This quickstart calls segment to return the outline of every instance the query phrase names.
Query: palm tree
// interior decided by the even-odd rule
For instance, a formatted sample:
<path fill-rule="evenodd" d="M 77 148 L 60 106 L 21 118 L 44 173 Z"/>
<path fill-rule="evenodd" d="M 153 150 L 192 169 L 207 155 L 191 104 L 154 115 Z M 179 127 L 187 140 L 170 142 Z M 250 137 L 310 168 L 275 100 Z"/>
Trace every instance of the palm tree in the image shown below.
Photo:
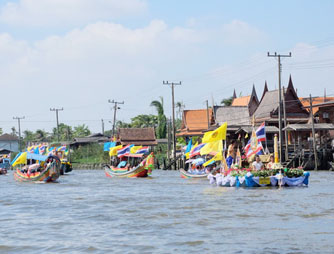
<path fill-rule="evenodd" d="M 233 101 L 233 97 L 228 97 L 230 98 L 226 98 L 221 101 L 221 105 L 222 104 L 225 106 L 231 106 Z"/>
<path fill-rule="evenodd" d="M 76 137 L 85 137 L 91 134 L 91 132 L 88 127 L 84 124 L 80 125 L 79 125 L 75 127 L 74 128 L 73 136 Z"/>
<path fill-rule="evenodd" d="M 178 109 L 177 112 L 177 118 L 180 119 L 182 118 L 182 114 L 183 108 L 186 106 L 182 103 L 184 102 L 177 102 L 175 107 Z"/>
<path fill-rule="evenodd" d="M 46 131 L 39 129 L 37 130 L 36 131 L 34 135 L 35 137 L 33 138 L 37 141 L 43 142 L 47 141 L 47 137 L 48 133 Z"/>
<path fill-rule="evenodd" d="M 150 105 L 156 108 L 158 115 L 158 125 L 156 130 L 157 138 L 165 138 L 166 136 L 166 131 L 167 127 L 166 124 L 167 122 L 166 117 L 164 114 L 163 101 L 163 97 L 160 97 L 160 101 L 156 100 L 152 101 Z"/>
<path fill-rule="evenodd" d="M 138 115 L 135 117 L 131 119 L 131 127 L 136 128 L 153 127 L 155 128 L 158 124 L 158 120 L 157 116 L 153 115 L 145 115 L 141 114 L 143 115 Z"/>

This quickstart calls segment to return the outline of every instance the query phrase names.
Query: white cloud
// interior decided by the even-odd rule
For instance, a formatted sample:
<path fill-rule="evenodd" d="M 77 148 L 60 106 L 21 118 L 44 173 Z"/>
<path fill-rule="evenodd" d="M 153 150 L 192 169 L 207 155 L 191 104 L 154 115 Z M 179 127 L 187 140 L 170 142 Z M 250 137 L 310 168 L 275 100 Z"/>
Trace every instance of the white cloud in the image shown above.
<path fill-rule="evenodd" d="M 80 25 L 103 20 L 111 20 L 126 15 L 136 15 L 145 12 L 147 7 L 145 0 L 20 0 L 18 3 L 10 2 L 3 6 L 0 11 L 0 21 L 9 25 L 22 26 L 31 26 L 44 27 L 64 25 Z"/>
<path fill-rule="evenodd" d="M 223 40 L 226 44 L 239 45 L 243 45 L 251 43 L 255 43 L 261 41 L 265 39 L 265 35 L 262 31 L 255 27 L 245 22 L 238 20 L 234 20 L 228 24 L 224 24 L 222 28 L 222 34 Z"/>
<path fill-rule="evenodd" d="M 195 30 L 178 27 L 170 28 L 162 20 L 155 20 L 146 26 L 138 29 L 130 29 L 122 25 L 108 22 L 99 22 L 88 25 L 81 29 L 75 29 L 62 36 L 50 36 L 34 43 L 16 40 L 8 34 L 0 34 L 0 53 L 3 53 L 0 62 L 0 84 L 6 87 L 6 93 L 15 95 L 16 103 L 12 104 L 13 98 L 6 97 L 1 102 L 12 105 L 10 111 L 4 113 L 4 118 L 11 119 L 13 114 L 29 115 L 42 110 L 51 120 L 53 116 L 48 113 L 48 108 L 58 106 L 66 108 L 62 113 L 62 119 L 95 119 L 111 115 L 107 101 L 109 99 L 125 100 L 126 104 L 122 108 L 120 119 L 126 120 L 149 109 L 150 101 L 166 93 L 162 91 L 162 78 L 159 73 L 170 73 L 181 68 L 187 60 L 194 57 L 193 50 L 200 41 L 201 36 Z M 68 109 L 76 105 L 82 105 L 86 104 L 96 104 L 100 107 L 79 109 L 74 113 Z M 139 110 L 138 103 L 142 106 Z M 29 117 L 24 121 L 28 122 Z"/>

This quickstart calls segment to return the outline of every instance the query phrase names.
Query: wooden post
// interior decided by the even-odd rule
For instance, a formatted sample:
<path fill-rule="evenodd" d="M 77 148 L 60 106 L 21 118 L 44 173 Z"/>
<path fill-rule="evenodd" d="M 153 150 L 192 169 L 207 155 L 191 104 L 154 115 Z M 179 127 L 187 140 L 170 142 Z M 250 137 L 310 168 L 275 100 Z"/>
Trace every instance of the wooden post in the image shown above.
<path fill-rule="evenodd" d="M 286 110 L 285 99 L 285 89 L 283 85 L 283 109 L 284 125 L 285 129 L 284 133 L 285 139 L 285 161 L 289 160 L 288 159 L 288 132 L 286 128 L 287 126 Z"/>
<path fill-rule="evenodd" d="M 318 169 L 318 162 L 317 153 L 316 144 L 315 135 L 314 120 L 313 111 L 312 102 L 312 98 L 310 93 L 310 114 L 312 122 L 312 132 L 313 144 L 314 156 L 315 162 L 315 166 L 314 170 L 317 171 Z"/>

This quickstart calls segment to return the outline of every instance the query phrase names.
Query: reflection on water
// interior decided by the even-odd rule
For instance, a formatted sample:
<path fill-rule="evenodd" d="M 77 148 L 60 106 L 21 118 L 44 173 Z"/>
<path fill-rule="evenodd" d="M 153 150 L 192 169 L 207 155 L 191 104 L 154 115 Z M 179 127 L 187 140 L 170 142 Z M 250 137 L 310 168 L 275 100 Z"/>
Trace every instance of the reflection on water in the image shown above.
<path fill-rule="evenodd" d="M 1 195 L 0 202 L 0 253 L 143 253 L 321 253 L 334 253 L 334 174 L 330 172 L 311 172 L 310 187 L 300 188 L 291 188 L 241 189 L 210 186 L 207 180 L 194 181 L 180 178 L 177 171 L 154 171 L 152 179 L 110 179 L 105 177 L 103 171 L 78 170 L 60 178 L 57 184 L 32 184 L 15 182 L 11 171 L 8 176 L 0 176 Z"/>

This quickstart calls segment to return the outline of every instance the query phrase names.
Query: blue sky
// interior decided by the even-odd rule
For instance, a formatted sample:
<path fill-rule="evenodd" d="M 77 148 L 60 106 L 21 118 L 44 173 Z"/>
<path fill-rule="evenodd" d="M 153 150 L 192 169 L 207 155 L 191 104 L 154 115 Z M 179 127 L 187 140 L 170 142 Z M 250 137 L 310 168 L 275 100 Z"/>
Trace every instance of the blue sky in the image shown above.
<path fill-rule="evenodd" d="M 60 113 L 60 121 L 70 125 L 87 124 L 94 131 L 100 131 L 101 119 L 111 119 L 112 113 L 107 99 L 125 100 L 124 104 L 119 112 L 118 120 L 128 121 L 138 114 L 154 114 L 154 109 L 149 106 L 150 102 L 163 96 L 167 115 L 171 115 L 170 104 L 170 89 L 162 85 L 162 80 L 182 81 L 182 86 L 176 88 L 176 101 L 183 101 L 187 109 L 204 108 L 206 99 L 218 105 L 222 99 L 230 96 L 235 88 L 238 94 L 248 95 L 254 83 L 260 97 L 266 79 L 271 90 L 277 88 L 277 63 L 275 59 L 266 57 L 267 51 L 285 53 L 292 52 L 292 58 L 283 59 L 282 83 L 286 86 L 290 73 L 300 96 L 323 95 L 325 87 L 328 94 L 334 96 L 333 79 L 334 58 L 333 1 L 193 1 L 97 0 L 24 0 L 8 1 L 0 0 L 0 80 L 5 96 L 2 100 L 4 110 L 0 124 L 7 133 L 12 126 L 16 126 L 13 116 L 26 116 L 21 129 L 44 129 L 49 132 L 55 123 L 54 114 L 49 111 L 49 107 L 64 107 L 64 111 Z"/>

